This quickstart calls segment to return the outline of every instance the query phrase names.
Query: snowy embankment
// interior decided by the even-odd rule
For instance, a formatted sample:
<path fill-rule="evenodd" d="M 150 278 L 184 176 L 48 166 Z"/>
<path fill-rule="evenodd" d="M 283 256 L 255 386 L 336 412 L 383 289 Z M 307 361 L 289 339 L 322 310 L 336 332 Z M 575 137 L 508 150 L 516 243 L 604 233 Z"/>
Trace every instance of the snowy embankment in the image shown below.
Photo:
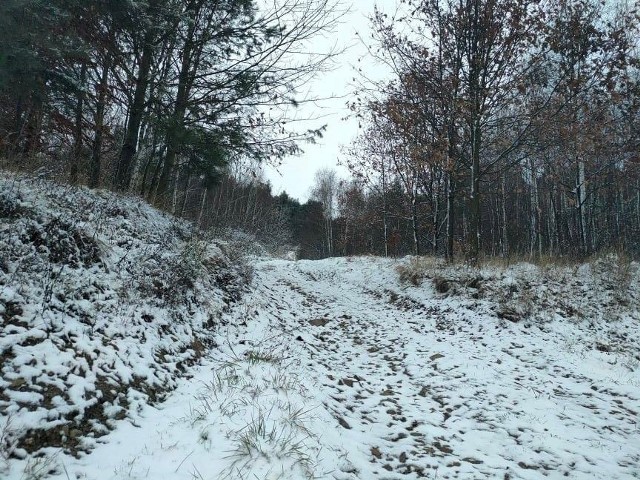
<path fill-rule="evenodd" d="M 368 257 L 295 262 L 257 257 L 251 290 L 238 299 L 228 269 L 217 259 L 181 297 L 156 297 L 165 289 L 147 290 L 168 262 L 142 263 L 160 254 L 176 259 L 192 243 L 185 238 L 157 250 L 142 244 L 163 245 L 180 228 L 144 205 L 132 201 L 126 217 L 108 213 L 109 221 L 76 220 L 78 229 L 98 241 L 100 261 L 81 268 L 66 265 L 53 283 L 46 275 L 25 274 L 11 262 L 5 262 L 2 286 L 2 386 L 0 399 L 3 445 L 0 479 L 112 480 L 133 479 L 316 479 L 353 480 L 419 478 L 500 479 L 574 478 L 579 479 L 640 479 L 640 279 L 638 264 L 608 257 L 580 266 L 451 267 L 428 259 L 385 260 Z M 57 265 L 49 252 L 22 240 L 7 244 L 9 237 L 26 238 L 10 225 L 47 224 L 40 216 L 57 196 L 48 191 L 17 203 L 23 213 L 3 216 L 3 249 L 28 249 L 32 257 Z M 15 446 L 21 427 L 47 421 L 63 444 L 29 454 L 27 435 Z M 74 401 L 93 414 L 92 431 L 71 433 L 65 410 Z M 84 270 L 88 278 L 72 285 L 102 285 L 86 304 L 72 298 L 71 278 Z M 64 200 L 80 206 L 86 197 L 97 203 L 81 211 L 103 211 L 114 196 L 92 197 L 74 190 Z M 162 273 L 165 287 L 179 285 L 177 274 Z M 63 392 L 47 398 L 47 377 Z M 97 312 L 90 326 L 77 311 Z M 115 429 L 98 438 L 103 423 Z M 201 355 L 199 365 L 187 365 Z"/>
<path fill-rule="evenodd" d="M 125 417 L 135 422 L 135 415 L 145 404 L 160 402 L 179 380 L 216 342 L 212 334 L 223 314 L 239 298 L 245 282 L 242 271 L 230 264 L 223 246 L 197 238 L 186 223 L 176 221 L 140 201 L 108 193 L 55 185 L 49 182 L 3 174 L 0 178 L 0 479 L 14 459 L 33 460 L 33 454 L 52 451 L 76 455 L 92 450 L 109 430 Z"/>

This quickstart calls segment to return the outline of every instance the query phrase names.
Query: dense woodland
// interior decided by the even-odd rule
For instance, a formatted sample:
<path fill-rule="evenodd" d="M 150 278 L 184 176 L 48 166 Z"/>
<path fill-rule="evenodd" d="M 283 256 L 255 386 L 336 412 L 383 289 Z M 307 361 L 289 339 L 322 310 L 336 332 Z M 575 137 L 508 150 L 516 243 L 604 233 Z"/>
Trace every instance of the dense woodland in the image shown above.
<path fill-rule="evenodd" d="M 331 171 L 319 171 L 310 201 L 304 204 L 283 194 L 276 197 L 249 165 L 271 164 L 296 153 L 322 135 L 323 128 L 298 130 L 294 121 L 300 88 L 332 62 L 335 52 L 311 53 L 314 36 L 330 31 L 344 11 L 326 0 L 282 0 L 259 7 L 253 0 L 4 0 L 0 5 L 0 157 L 5 168 L 44 172 L 71 183 L 131 192 L 176 215 L 191 219 L 204 228 L 241 228 L 269 245 L 298 247 L 300 258 L 371 253 L 381 255 L 434 254 L 476 261 L 484 255 L 583 256 L 614 247 L 635 255 L 640 254 L 640 22 L 637 4 L 620 0 L 401 0 L 395 14 L 378 11 L 371 20 L 375 34 L 370 49 L 373 59 L 394 73 L 388 81 L 376 83 L 363 78 L 350 107 L 360 121 L 363 133 L 343 155 L 354 179 L 342 181 Z"/>
<path fill-rule="evenodd" d="M 134 193 L 177 215 L 184 215 L 186 207 L 198 199 L 201 207 L 198 217 L 217 215 L 220 192 L 211 190 L 217 185 L 224 192 L 232 178 L 229 168 L 238 162 L 271 163 L 300 152 L 300 144 L 317 139 L 324 129 L 301 130 L 289 125 L 301 100 L 299 88 L 329 64 L 335 52 L 312 52 L 311 42 L 318 34 L 327 33 L 344 12 L 328 0 L 279 0 L 260 7 L 252 0 L 51 0 L 7 0 L 0 3 L 0 155 L 10 168 L 34 170 L 40 168 L 64 181 Z M 251 178 L 237 178 L 245 186 Z"/>
<path fill-rule="evenodd" d="M 637 254 L 640 250 L 640 203 L 639 110 L 640 92 L 638 2 L 579 0 L 542 1 L 538 0 L 403 0 L 394 16 L 379 11 L 373 20 L 378 45 L 373 52 L 395 72 L 392 82 L 367 86 L 352 106 L 364 123 L 364 133 L 351 150 L 349 164 L 355 175 L 369 186 L 368 195 L 382 206 L 387 250 L 397 232 L 405 242 L 409 237 L 413 253 L 441 253 L 452 259 L 458 253 L 475 262 L 482 254 L 507 256 L 511 254 L 585 256 L 602 249 L 619 248 Z M 401 212 L 388 209 L 401 195 L 406 208 Z M 362 201 L 356 191 L 351 192 L 354 203 Z"/>

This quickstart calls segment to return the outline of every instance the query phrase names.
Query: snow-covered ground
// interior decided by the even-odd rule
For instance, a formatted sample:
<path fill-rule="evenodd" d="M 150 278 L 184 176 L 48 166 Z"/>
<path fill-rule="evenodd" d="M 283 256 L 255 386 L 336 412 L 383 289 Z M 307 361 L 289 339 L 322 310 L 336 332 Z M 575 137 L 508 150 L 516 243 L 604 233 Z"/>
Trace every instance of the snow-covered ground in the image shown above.
<path fill-rule="evenodd" d="M 134 313 L 151 308 L 145 296 L 134 310 L 126 304 L 106 319 L 102 337 L 85 330 L 80 344 L 98 348 L 93 364 L 83 355 L 43 346 L 61 330 L 51 328 L 40 343 L 27 342 L 3 356 L 0 402 L 0 478 L 9 480 L 49 478 L 60 480 L 183 479 L 321 479 L 350 480 L 432 478 L 536 479 L 541 478 L 610 479 L 640 478 L 640 330 L 638 265 L 609 257 L 582 266 L 540 267 L 525 264 L 489 268 L 447 267 L 435 261 L 410 259 L 343 258 L 320 261 L 285 261 L 262 257 L 255 258 L 252 288 L 234 302 L 223 302 L 220 286 L 199 278 L 192 308 L 203 316 L 209 308 L 216 313 L 215 327 L 205 330 L 192 321 L 193 334 L 175 332 L 145 340 L 165 349 L 162 356 L 148 357 L 139 333 L 131 343 L 118 336 L 110 350 L 104 343 L 115 322 L 131 317 L 123 332 L 163 332 L 148 325 L 175 325 L 168 316 L 179 307 L 163 311 L 158 303 L 150 321 L 136 322 Z M 122 379 L 136 369 L 153 370 L 156 361 L 172 387 L 163 391 L 164 400 L 147 404 L 149 398 L 130 383 L 121 406 L 107 397 L 110 430 L 100 436 L 76 432 L 78 449 L 53 446 L 30 453 L 6 449 L 21 423 L 54 420 L 27 386 L 40 377 L 43 365 L 53 365 L 71 377 L 87 361 L 83 379 L 70 386 L 66 403 L 92 400 L 72 392 L 74 385 L 87 386 L 96 367 L 105 368 L 116 361 Z M 20 327 L 25 338 L 46 326 L 24 325 L 26 314 L 8 313 L 7 290 L 24 303 L 30 290 L 17 291 L 4 279 L 2 352 Z M 173 357 L 193 350 L 168 347 L 206 334 L 198 365 L 178 368 Z M 83 317 L 55 313 L 45 317 L 71 328 Z M 104 248 L 117 258 L 125 254 L 115 239 Z M 99 308 L 111 313 L 106 298 L 96 297 Z M 122 350 L 140 352 L 128 364 Z M 10 371 L 20 372 L 22 383 L 7 376 Z M 48 399 L 49 411 L 62 400 Z M 7 331 L 8 317 L 16 326 Z M 150 209 L 147 218 L 158 218 Z"/>
<path fill-rule="evenodd" d="M 228 260 L 229 245 L 205 240 L 184 222 L 177 221 L 136 199 L 105 192 L 65 186 L 46 181 L 3 173 L 0 177 L 0 479 L 15 477 L 14 459 L 23 459 L 28 468 L 43 448 L 76 455 L 91 451 L 104 435 L 125 417 L 135 421 L 135 412 L 147 405 L 161 400 L 215 342 L 213 334 L 223 314 L 240 297 L 246 275 Z"/>
<path fill-rule="evenodd" d="M 458 290 L 452 284 L 448 293 L 438 294 L 430 282 L 414 288 L 398 285 L 392 262 L 365 258 L 296 263 L 266 262 L 260 267 L 263 295 L 270 299 L 270 324 L 281 331 L 284 344 L 296 343 L 299 359 L 308 366 L 308 376 L 318 382 L 317 398 L 334 417 L 340 429 L 331 443 L 345 449 L 350 466 L 335 478 L 542 478 L 640 478 L 640 369 L 638 316 L 595 305 L 587 307 L 581 297 L 563 300 L 574 305 L 575 318 L 564 318 L 565 312 L 537 312 L 516 322 L 496 318 L 506 308 L 493 298 L 501 285 L 509 291 L 544 288 L 544 276 L 537 267 L 521 266 L 502 272 L 487 268 L 474 293 Z M 583 284 L 595 272 L 575 271 L 569 283 Z M 455 280 L 455 269 L 443 269 L 435 274 Z M 481 281 L 493 296 L 483 300 Z M 609 294 L 593 292 L 595 303 Z M 593 317 L 579 318 L 582 306 Z"/>

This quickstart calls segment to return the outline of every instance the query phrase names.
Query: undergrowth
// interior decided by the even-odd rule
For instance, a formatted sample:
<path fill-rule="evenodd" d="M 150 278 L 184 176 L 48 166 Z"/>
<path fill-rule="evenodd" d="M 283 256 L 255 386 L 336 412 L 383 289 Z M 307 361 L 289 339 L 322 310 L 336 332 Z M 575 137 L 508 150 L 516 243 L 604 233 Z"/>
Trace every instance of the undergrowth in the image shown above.
<path fill-rule="evenodd" d="M 249 266 L 234 264 L 215 240 L 194 229 L 189 223 L 170 218 L 139 200 L 102 191 L 58 185 L 35 178 L 15 177 L 5 173 L 0 176 L 0 469 L 12 459 L 36 459 L 44 448 L 57 448 L 74 455 L 90 451 L 96 444 L 96 438 L 107 433 L 118 421 L 132 416 L 141 404 L 158 402 L 177 385 L 177 381 L 216 344 L 210 332 L 219 327 L 223 314 L 245 293 L 251 274 Z M 47 468 L 42 460 L 30 464 L 29 478 L 37 478 Z"/>
<path fill-rule="evenodd" d="M 424 283 L 429 280 L 435 293 L 442 296 L 455 296 L 472 300 L 483 300 L 492 304 L 495 315 L 500 318 L 515 322 L 529 320 L 547 321 L 557 317 L 577 320 L 614 320 L 626 312 L 633 311 L 640 301 L 638 297 L 639 265 L 624 254 L 607 252 L 581 263 L 562 259 L 557 261 L 544 257 L 535 264 L 530 262 L 511 263 L 501 259 L 484 259 L 483 264 L 477 267 L 462 263 L 447 264 L 443 260 L 431 257 L 411 257 L 403 261 L 396 269 L 400 283 L 409 286 L 426 288 Z M 576 301 L 583 298 L 588 301 Z"/>

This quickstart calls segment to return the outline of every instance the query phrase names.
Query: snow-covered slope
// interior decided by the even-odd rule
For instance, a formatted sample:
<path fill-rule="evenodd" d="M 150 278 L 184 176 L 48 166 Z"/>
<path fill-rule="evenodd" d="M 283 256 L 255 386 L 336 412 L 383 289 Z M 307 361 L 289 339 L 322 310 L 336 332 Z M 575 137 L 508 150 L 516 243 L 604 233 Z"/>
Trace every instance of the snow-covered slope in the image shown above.
<path fill-rule="evenodd" d="M 188 225 L 172 219 L 136 199 L 3 174 L 0 179 L 0 468 L 12 458 L 23 458 L 48 446 L 75 455 L 92 449 L 104 434 L 125 416 L 135 421 L 136 411 L 149 402 L 157 402 L 176 386 L 177 379 L 214 344 L 212 333 L 226 308 L 239 298 L 244 281 L 238 269 L 229 264 L 221 246 L 194 236 Z"/>

